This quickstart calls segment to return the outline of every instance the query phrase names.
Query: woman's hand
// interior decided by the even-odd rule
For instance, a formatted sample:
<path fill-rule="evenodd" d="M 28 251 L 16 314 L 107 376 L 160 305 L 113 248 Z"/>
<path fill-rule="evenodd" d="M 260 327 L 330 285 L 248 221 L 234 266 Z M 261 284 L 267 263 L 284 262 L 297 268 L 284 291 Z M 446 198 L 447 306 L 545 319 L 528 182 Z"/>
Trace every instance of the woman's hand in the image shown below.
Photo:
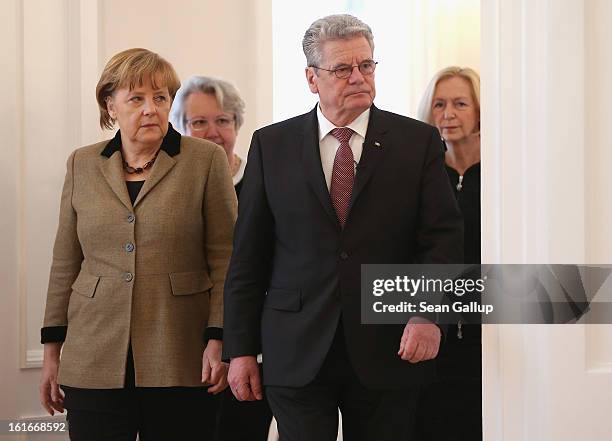
<path fill-rule="evenodd" d="M 40 402 L 49 414 L 53 416 L 56 411 L 62 413 L 64 412 L 63 401 L 63 395 L 60 390 L 57 381 L 58 372 L 60 360 L 60 355 L 61 343 L 44 343 L 44 353 L 42 373 L 39 389 L 40 395 Z"/>
<path fill-rule="evenodd" d="M 212 385 L 208 388 L 208 392 L 216 395 L 224 390 L 228 386 L 227 377 L 228 365 L 221 360 L 222 344 L 221 340 L 216 340 L 210 339 L 204 351 L 203 356 L 202 382 Z"/>

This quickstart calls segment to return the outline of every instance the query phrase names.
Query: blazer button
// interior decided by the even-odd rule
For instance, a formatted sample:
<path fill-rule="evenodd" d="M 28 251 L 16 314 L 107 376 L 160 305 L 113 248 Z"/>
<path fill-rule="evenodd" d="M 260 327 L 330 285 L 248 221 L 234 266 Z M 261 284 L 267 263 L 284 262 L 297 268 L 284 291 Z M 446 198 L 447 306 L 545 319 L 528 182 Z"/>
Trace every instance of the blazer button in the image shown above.
<path fill-rule="evenodd" d="M 125 250 L 128 252 L 133 252 L 135 248 L 134 244 L 132 243 L 127 243 L 125 246 Z"/>
<path fill-rule="evenodd" d="M 343 260 L 347 260 L 349 256 L 347 252 L 343 251 L 340 254 L 340 258 Z"/>
<path fill-rule="evenodd" d="M 135 215 L 131 213 L 127 216 L 127 219 L 128 223 L 133 223 L 135 220 Z"/>
<path fill-rule="evenodd" d="M 127 282 L 131 282 L 133 279 L 133 274 L 129 272 L 126 272 L 124 275 L 124 280 Z"/>

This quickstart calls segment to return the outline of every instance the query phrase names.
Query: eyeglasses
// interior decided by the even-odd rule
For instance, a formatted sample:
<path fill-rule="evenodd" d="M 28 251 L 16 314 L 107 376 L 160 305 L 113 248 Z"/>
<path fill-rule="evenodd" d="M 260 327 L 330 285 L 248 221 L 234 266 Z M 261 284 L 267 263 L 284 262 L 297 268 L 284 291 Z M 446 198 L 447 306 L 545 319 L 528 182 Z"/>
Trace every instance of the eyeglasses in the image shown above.
<path fill-rule="evenodd" d="M 357 65 L 342 65 L 334 69 L 326 69 L 321 67 L 315 66 L 310 66 L 317 69 L 326 70 L 324 71 L 333 72 L 337 78 L 342 79 L 346 79 L 350 77 L 354 68 L 357 67 L 359 71 L 362 75 L 369 75 L 373 74 L 377 66 L 378 62 L 371 60 L 365 60 Z"/>
<path fill-rule="evenodd" d="M 187 125 L 191 128 L 192 131 L 204 131 L 208 130 L 211 124 L 220 129 L 227 129 L 233 126 L 235 119 L 236 118 L 223 116 L 210 121 L 206 119 L 202 118 L 195 118 L 187 121 Z"/>

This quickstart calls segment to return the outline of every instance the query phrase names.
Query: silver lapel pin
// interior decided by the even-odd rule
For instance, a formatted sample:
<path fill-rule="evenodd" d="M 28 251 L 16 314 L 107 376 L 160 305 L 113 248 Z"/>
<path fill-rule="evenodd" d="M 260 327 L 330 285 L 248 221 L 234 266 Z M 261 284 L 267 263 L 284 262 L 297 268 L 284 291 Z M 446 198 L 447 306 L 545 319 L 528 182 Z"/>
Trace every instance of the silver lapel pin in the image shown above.
<path fill-rule="evenodd" d="M 377 141 L 376 142 L 375 140 L 374 145 L 379 148 L 381 147 L 381 144 Z"/>

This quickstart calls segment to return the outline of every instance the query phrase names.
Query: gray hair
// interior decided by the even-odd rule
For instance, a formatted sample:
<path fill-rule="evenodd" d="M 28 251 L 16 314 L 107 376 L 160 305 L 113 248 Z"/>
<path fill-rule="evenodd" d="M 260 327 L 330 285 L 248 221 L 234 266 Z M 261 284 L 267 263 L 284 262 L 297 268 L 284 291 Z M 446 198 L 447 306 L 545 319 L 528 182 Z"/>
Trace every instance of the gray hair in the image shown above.
<path fill-rule="evenodd" d="M 373 35 L 370 27 L 359 19 L 349 14 L 339 14 L 324 17 L 313 22 L 306 32 L 302 42 L 303 50 L 309 67 L 320 66 L 323 61 L 322 47 L 323 43 L 329 40 L 334 40 L 347 39 L 362 36 L 366 39 L 373 52 L 374 48 Z"/>
<path fill-rule="evenodd" d="M 214 96 L 223 111 L 234 115 L 236 132 L 241 127 L 244 121 L 245 104 L 238 91 L 233 85 L 228 82 L 218 79 L 202 76 L 193 76 L 186 80 L 177 92 L 170 113 L 170 123 L 181 133 L 185 135 L 187 122 L 185 112 L 185 104 L 187 99 L 191 94 L 200 92 Z"/>

